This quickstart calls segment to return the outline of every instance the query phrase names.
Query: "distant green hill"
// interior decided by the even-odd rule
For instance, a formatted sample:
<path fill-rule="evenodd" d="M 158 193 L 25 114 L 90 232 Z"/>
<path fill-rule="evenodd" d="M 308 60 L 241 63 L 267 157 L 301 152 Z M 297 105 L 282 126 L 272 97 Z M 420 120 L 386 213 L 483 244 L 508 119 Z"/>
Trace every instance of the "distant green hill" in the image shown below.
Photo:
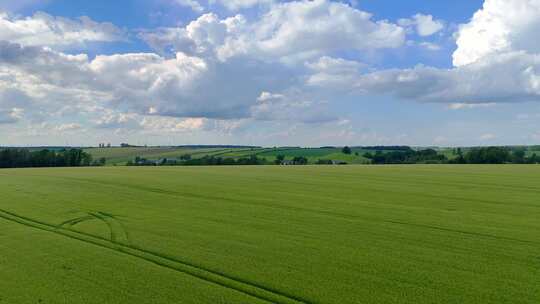
<path fill-rule="evenodd" d="M 274 148 L 225 148 L 221 147 L 209 148 L 185 147 L 113 147 L 111 148 L 89 148 L 84 150 L 92 155 L 94 159 L 105 158 L 108 165 L 123 165 L 137 157 L 155 160 L 166 158 L 171 159 L 176 159 L 184 155 L 188 154 L 193 158 L 200 158 L 206 156 L 210 156 L 226 158 L 238 158 L 249 157 L 254 155 L 260 158 L 264 158 L 270 161 L 274 161 L 278 155 L 283 155 L 287 161 L 300 156 L 306 157 L 310 163 L 315 163 L 319 160 L 331 160 L 344 162 L 352 164 L 361 164 L 369 161 L 362 155 L 367 152 L 374 152 L 374 150 L 359 148 L 352 148 L 352 154 L 346 154 L 342 153 L 341 148 L 336 147 L 312 148 L 292 148 L 286 147 L 282 148 L 278 147 Z"/>

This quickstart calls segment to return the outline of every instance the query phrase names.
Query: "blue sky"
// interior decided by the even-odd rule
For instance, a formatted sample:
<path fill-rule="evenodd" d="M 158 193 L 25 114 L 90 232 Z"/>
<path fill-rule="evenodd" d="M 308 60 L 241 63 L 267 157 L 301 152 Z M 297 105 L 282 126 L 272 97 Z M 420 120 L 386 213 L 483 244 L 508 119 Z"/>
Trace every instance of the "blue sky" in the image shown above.
<path fill-rule="evenodd" d="M 100 142 L 150 144 L 212 144 L 299 145 L 303 146 L 396 144 L 453 146 L 540 143 L 540 43 L 535 42 L 540 29 L 540 1 L 469 0 L 447 1 L 416 0 L 412 1 L 366 0 L 351 1 L 195 0 L 70 1 L 66 0 L 26 1 L 0 4 L 0 145 L 94 145 Z"/>

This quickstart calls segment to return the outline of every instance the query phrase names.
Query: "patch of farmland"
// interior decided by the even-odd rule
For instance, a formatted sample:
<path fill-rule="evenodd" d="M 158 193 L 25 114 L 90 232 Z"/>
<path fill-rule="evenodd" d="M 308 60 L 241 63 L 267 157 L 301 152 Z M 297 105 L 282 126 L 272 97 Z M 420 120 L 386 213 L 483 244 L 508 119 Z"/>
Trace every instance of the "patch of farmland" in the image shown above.
<path fill-rule="evenodd" d="M 143 147 L 135 147 L 119 148 L 116 147 L 112 148 L 95 148 L 85 149 L 85 151 L 91 154 L 95 160 L 104 157 L 109 165 L 116 164 L 124 164 L 138 156 L 143 158 L 152 159 L 171 158 L 175 159 L 185 154 L 189 154 L 194 157 L 208 155 L 225 151 L 230 151 L 230 149 L 214 148 L 193 148 L 161 147 L 151 147 L 147 148 Z"/>
<path fill-rule="evenodd" d="M 9 303 L 355 303 L 537 303 L 540 286 L 540 200 L 540 166 L 490 166 L 411 165 L 407 166 L 333 166 L 163 167 L 121 167 L 0 170 L 0 275 L 9 279 L 0 280 L 0 300 Z"/>

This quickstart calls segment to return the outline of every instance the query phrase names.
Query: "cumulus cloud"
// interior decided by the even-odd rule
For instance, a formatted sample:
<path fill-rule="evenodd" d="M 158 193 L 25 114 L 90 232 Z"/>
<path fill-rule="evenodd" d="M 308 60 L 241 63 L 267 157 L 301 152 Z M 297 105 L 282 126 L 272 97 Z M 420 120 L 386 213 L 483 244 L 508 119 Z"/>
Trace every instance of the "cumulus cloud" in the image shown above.
<path fill-rule="evenodd" d="M 429 42 L 427 42 L 423 41 L 425 42 L 420 42 L 418 45 L 421 47 L 430 51 L 437 51 L 441 50 L 441 46 L 435 43 Z"/>
<path fill-rule="evenodd" d="M 443 69 L 421 66 L 410 69 L 393 69 L 358 75 L 354 80 L 348 80 L 348 85 L 361 92 L 386 94 L 391 93 L 401 98 L 427 102 L 462 103 L 478 103 L 482 104 L 500 102 L 515 102 L 540 100 L 540 55 L 532 55 L 521 52 L 516 52 L 487 58 L 482 61 L 462 67 L 450 69 Z"/>
<path fill-rule="evenodd" d="M 55 130 L 61 132 L 66 132 L 78 130 L 82 128 L 82 127 L 80 124 L 76 123 L 65 123 L 67 124 L 62 124 L 55 127 Z"/>
<path fill-rule="evenodd" d="M 0 109 L 0 124 L 3 124 L 14 123 L 20 120 L 24 111 L 23 109 L 17 108 L 12 108 L 10 109 Z"/>
<path fill-rule="evenodd" d="M 453 56 L 453 61 L 455 66 L 461 66 L 475 62 L 485 57 L 500 53 L 522 50 L 531 53 L 540 53 L 540 42 L 537 38 L 540 28 L 540 1 L 536 0 L 485 0 L 484 4 L 482 9 L 476 12 L 470 22 L 461 26 L 456 34 L 458 47 Z"/>
<path fill-rule="evenodd" d="M 209 3 L 212 4 L 218 3 L 222 5 L 228 9 L 232 11 L 236 11 L 238 10 L 250 8 L 259 5 L 265 5 L 269 4 L 274 3 L 274 0 L 210 0 Z"/>
<path fill-rule="evenodd" d="M 455 67 L 447 69 L 428 67 L 420 65 L 409 69 L 393 69 L 364 73 L 357 73 L 354 77 L 349 72 L 347 77 L 326 77 L 330 80 L 315 81 L 320 72 L 316 72 L 307 80 L 308 84 L 321 86 L 328 90 L 339 88 L 349 88 L 361 93 L 392 94 L 401 98 L 425 102 L 437 102 L 450 103 L 454 109 L 471 107 L 466 104 L 491 105 L 495 103 L 513 102 L 540 101 L 540 46 L 535 38 L 540 29 L 540 2 L 525 0 L 508 1 L 486 0 L 483 9 L 476 13 L 470 23 L 461 26 L 456 36 L 458 47 L 454 54 Z"/>
<path fill-rule="evenodd" d="M 494 134 L 490 133 L 485 133 L 487 134 L 483 134 L 478 138 L 482 141 L 489 141 L 497 138 L 498 137 Z"/>
<path fill-rule="evenodd" d="M 239 15 L 221 20 L 215 13 L 208 13 L 203 15 L 191 22 L 184 28 L 163 28 L 156 31 L 141 32 L 139 36 L 151 46 L 155 50 L 161 53 L 176 52 L 180 51 L 189 54 L 222 59 L 241 51 L 240 49 L 232 50 L 231 45 L 234 39 L 239 39 L 241 28 L 246 22 L 243 16 Z"/>
<path fill-rule="evenodd" d="M 494 103 L 481 103 L 475 104 L 457 103 L 452 103 L 447 107 L 451 110 L 460 110 L 467 109 L 486 108 L 492 107 L 498 104 Z"/>
<path fill-rule="evenodd" d="M 10 14 L 0 12 L 0 40 L 8 41 L 26 46 L 46 46 L 58 48 L 67 48 L 77 46 L 83 46 L 87 43 L 92 42 L 109 42 L 122 40 L 126 39 L 124 31 L 110 23 L 102 23 L 96 22 L 87 17 L 81 17 L 77 20 L 72 19 L 52 16 L 42 12 L 39 12 L 30 17 L 22 18 L 8 15 Z"/>
<path fill-rule="evenodd" d="M 33 83 L 31 87 L 42 86 L 48 88 L 43 92 L 35 94 L 42 94 L 54 88 L 60 89 L 64 92 L 71 90 L 71 95 L 78 91 L 90 94 L 94 91 L 93 97 L 99 97 L 109 102 L 109 106 L 123 107 L 141 112 L 147 112 L 150 106 L 162 112 L 181 115 L 194 110 L 202 103 L 199 98 L 198 81 L 208 70 L 206 62 L 200 58 L 190 57 L 182 53 L 178 53 L 175 58 L 167 59 L 155 54 L 128 54 L 105 56 L 98 56 L 90 61 L 87 55 L 68 55 L 50 50 L 37 47 L 23 47 L 18 44 L 0 43 L 0 62 L 14 73 L 21 73 L 21 78 L 15 80 L 18 86 Z M 203 106 L 208 107 L 208 103 L 204 103 Z"/>
<path fill-rule="evenodd" d="M 198 12 L 202 12 L 206 9 L 196 0 L 175 0 L 175 3 L 180 5 L 183 6 L 191 8 L 193 11 Z"/>
<path fill-rule="evenodd" d="M 323 102 L 316 102 L 304 99 L 302 96 L 294 95 L 288 95 L 265 92 L 261 92 L 261 95 L 257 98 L 257 102 L 251 109 L 253 119 L 272 121 L 287 121 L 307 123 L 322 123 L 339 120 L 337 119 L 339 118 L 331 114 L 327 107 L 327 104 Z"/>
<path fill-rule="evenodd" d="M 440 20 L 435 20 L 432 15 L 416 14 L 410 19 L 401 19 L 397 22 L 402 26 L 407 27 L 413 27 L 418 35 L 424 37 L 430 36 L 441 31 L 444 27 L 444 22 Z"/>
<path fill-rule="evenodd" d="M 316 55 L 326 52 L 348 49 L 361 50 L 387 48 L 395 48 L 403 45 L 405 38 L 405 31 L 400 27 L 386 21 L 373 21 L 371 14 L 351 7 L 345 4 L 321 0 L 301 1 L 285 3 L 273 6 L 271 10 L 263 16 L 255 28 L 255 35 L 259 49 L 264 53 L 276 56 L 305 56 Z"/>
<path fill-rule="evenodd" d="M 245 55 L 260 59 L 275 60 L 302 60 L 341 50 L 354 50 L 358 51 L 401 47 L 405 41 L 405 29 L 387 21 L 375 21 L 369 13 L 356 9 L 345 4 L 322 0 L 309 1 L 306 0 L 274 4 L 260 19 L 253 22 L 247 22 L 245 17 L 239 15 L 221 20 L 213 13 L 205 14 L 183 28 L 166 28 L 159 31 L 142 33 L 141 38 L 160 51 L 170 48 L 177 51 L 207 55 L 213 55 L 223 61 L 238 55 Z"/>
<path fill-rule="evenodd" d="M 308 62 L 304 65 L 313 73 L 308 76 L 306 83 L 313 86 L 314 85 L 332 86 L 335 88 L 341 85 L 346 85 L 354 81 L 365 66 L 359 62 L 326 56 L 324 56 L 313 62 Z"/>
<path fill-rule="evenodd" d="M 184 27 L 168 28 L 142 32 L 139 36 L 159 53 L 134 53 L 97 56 L 91 59 L 85 54 L 68 54 L 60 51 L 66 47 L 92 41 L 110 41 L 121 38 L 121 31 L 111 24 L 95 22 L 89 19 L 72 20 L 39 13 L 31 17 L 23 18 L 2 15 L 3 25 L 10 29 L 0 46 L 0 91 L 20 92 L 19 96 L 0 96 L 0 106 L 7 109 L 19 107 L 27 112 L 24 116 L 39 122 L 49 118 L 47 112 L 58 119 L 75 116 L 91 121 L 94 127 L 100 129 L 143 129 L 148 126 L 167 122 L 167 131 L 190 123 L 159 119 L 191 119 L 198 123 L 203 119 L 216 121 L 245 119 L 314 122 L 335 120 L 325 103 L 315 96 L 304 93 L 302 80 L 306 71 L 317 74 L 309 78 L 315 82 L 351 74 L 360 69 L 361 64 L 324 55 L 335 51 L 348 50 L 359 51 L 397 47 L 404 43 L 404 29 L 387 21 L 375 21 L 370 14 L 346 5 L 325 0 L 273 4 L 269 1 L 237 1 L 222 3 L 232 10 L 245 8 L 264 3 L 270 4 L 259 19 L 248 21 L 242 14 L 222 19 L 213 13 L 204 14 Z M 286 92 L 279 98 L 263 101 L 260 92 Z M 178 4 L 191 5 L 198 11 L 197 1 L 177 1 Z M 291 66 L 283 63 L 284 58 L 293 59 L 301 64 Z"/>
<path fill-rule="evenodd" d="M 212 13 L 204 14 L 186 25 L 141 32 L 139 36 L 154 49 L 156 53 L 134 53 L 96 56 L 92 58 L 85 54 L 68 54 L 68 48 L 94 41 L 112 41 L 123 38 L 122 31 L 110 24 L 97 23 L 88 19 L 73 20 L 38 14 L 25 18 L 0 15 L 0 39 L 7 40 L 0 43 L 0 123 L 14 123 L 28 118 L 36 125 L 53 118 L 63 122 L 52 124 L 60 131 L 76 130 L 75 123 L 83 127 L 86 120 L 101 133 L 118 129 L 160 133 L 218 130 L 230 130 L 252 122 L 265 123 L 270 121 L 290 125 L 310 123 L 336 123 L 340 121 L 329 101 L 350 96 L 391 94 L 400 98 L 426 102 L 446 102 L 451 110 L 482 107 L 501 102 L 540 101 L 540 49 L 534 34 L 539 31 L 538 1 L 515 0 L 510 3 L 497 0 L 487 0 L 484 6 L 468 24 L 460 26 L 456 36 L 458 47 L 454 55 L 455 66 L 447 69 L 419 66 L 407 69 L 378 70 L 354 59 L 375 50 L 401 47 L 405 44 L 407 29 L 414 29 L 420 37 L 428 37 L 442 30 L 445 24 L 429 15 L 416 15 L 397 24 L 383 20 L 375 20 L 371 14 L 342 3 L 325 0 L 277 2 L 276 1 L 228 1 L 230 10 L 239 10 L 263 3 L 268 4 L 257 18 L 240 15 L 224 18 Z M 435 50 L 439 47 L 431 42 L 415 41 L 415 45 Z M 72 123 L 74 116 L 82 120 Z M 182 1 L 187 5 L 199 2 Z"/>

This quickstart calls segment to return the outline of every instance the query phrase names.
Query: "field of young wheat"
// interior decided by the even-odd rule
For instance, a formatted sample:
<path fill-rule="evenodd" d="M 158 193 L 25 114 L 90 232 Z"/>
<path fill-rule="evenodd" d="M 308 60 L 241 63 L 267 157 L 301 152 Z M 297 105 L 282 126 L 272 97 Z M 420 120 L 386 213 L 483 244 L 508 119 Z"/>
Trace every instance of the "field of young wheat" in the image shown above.
<path fill-rule="evenodd" d="M 340 303 L 537 303 L 540 295 L 540 166 L 431 166 L 413 165 L 409 166 L 316 166 L 285 167 L 279 166 L 211 167 L 122 167 L 0 170 L 0 303 Z"/>

